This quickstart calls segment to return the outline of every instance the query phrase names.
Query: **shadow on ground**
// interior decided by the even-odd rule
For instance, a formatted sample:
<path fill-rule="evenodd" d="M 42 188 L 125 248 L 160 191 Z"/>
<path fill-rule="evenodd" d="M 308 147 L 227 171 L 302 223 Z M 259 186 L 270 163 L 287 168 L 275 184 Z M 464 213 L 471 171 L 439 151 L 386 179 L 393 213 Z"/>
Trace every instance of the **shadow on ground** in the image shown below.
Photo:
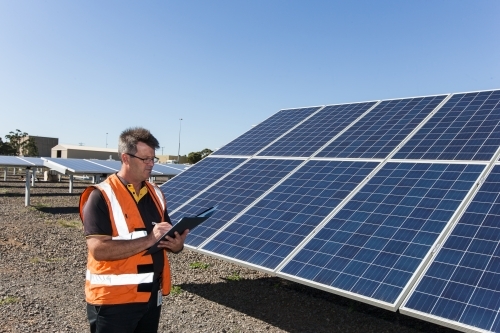
<path fill-rule="evenodd" d="M 224 281 L 218 283 L 196 284 L 192 283 L 179 285 L 182 289 L 186 291 L 268 323 L 285 331 L 293 333 L 312 332 L 343 332 L 352 331 L 352 321 L 357 321 L 358 332 L 391 332 L 412 331 L 430 333 L 449 333 L 457 331 L 445 327 L 366 304 L 276 277 L 252 280 Z M 361 323 L 359 317 L 364 318 Z"/>
<path fill-rule="evenodd" d="M 81 193 L 56 193 L 30 192 L 30 197 L 79 197 Z M 1 196 L 10 197 L 25 197 L 25 193 L 11 192 L 8 191 L 8 188 L 4 193 L 0 193 Z"/>
<path fill-rule="evenodd" d="M 50 214 L 70 214 L 79 213 L 79 207 L 38 207 L 40 208 L 35 208 L 39 211 Z"/>

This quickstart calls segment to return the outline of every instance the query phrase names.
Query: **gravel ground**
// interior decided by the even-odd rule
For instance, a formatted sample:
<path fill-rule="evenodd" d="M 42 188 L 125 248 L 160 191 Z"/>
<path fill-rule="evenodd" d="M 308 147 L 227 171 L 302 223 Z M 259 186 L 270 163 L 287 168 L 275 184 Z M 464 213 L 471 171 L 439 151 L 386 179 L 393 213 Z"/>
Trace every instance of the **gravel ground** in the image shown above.
<path fill-rule="evenodd" d="M 358 302 L 209 257 L 186 249 L 180 254 L 170 256 L 172 269 L 173 290 L 169 296 L 165 297 L 159 332 L 348 332 L 448 333 L 456 331 L 423 321 Z M 88 332 L 84 296 L 84 276 L 86 261 L 86 246 L 78 213 L 79 195 L 89 183 L 76 182 L 73 194 L 68 193 L 69 183 L 64 179 L 59 183 L 38 182 L 31 190 L 31 206 L 25 208 L 25 183 L 16 176 L 8 176 L 7 181 L 3 181 L 3 172 L 0 181 L 0 332 Z"/>

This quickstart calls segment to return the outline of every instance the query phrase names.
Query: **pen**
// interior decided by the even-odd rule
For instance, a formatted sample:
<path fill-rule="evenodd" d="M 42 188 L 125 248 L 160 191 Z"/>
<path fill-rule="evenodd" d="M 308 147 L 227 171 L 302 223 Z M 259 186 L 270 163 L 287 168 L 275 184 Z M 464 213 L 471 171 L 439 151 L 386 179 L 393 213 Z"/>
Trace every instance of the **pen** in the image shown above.
<path fill-rule="evenodd" d="M 157 224 L 156 222 L 151 222 L 153 226 Z"/>

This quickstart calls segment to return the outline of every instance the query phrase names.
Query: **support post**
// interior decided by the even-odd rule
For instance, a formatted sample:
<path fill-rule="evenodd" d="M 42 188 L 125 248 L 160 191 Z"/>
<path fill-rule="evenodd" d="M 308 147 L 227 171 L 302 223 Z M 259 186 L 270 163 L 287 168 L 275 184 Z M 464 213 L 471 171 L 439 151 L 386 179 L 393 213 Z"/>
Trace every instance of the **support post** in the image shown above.
<path fill-rule="evenodd" d="M 73 181 L 74 179 L 73 174 L 70 174 L 69 177 L 69 193 L 73 193 Z"/>
<path fill-rule="evenodd" d="M 25 181 L 25 206 L 29 206 L 30 204 L 30 169 L 28 168 L 26 168 Z"/>

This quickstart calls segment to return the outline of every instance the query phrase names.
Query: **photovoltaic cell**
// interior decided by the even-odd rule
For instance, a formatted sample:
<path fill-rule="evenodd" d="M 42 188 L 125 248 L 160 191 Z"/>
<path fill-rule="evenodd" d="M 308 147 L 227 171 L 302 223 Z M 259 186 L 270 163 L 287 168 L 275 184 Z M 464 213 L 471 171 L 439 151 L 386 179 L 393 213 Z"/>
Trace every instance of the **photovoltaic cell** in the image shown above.
<path fill-rule="evenodd" d="M 319 107 L 312 107 L 310 108 L 293 109 L 287 110 L 282 110 L 258 125 L 215 152 L 211 155 L 240 155 L 242 156 L 253 155 L 277 138 L 286 132 L 313 113 L 319 109 Z"/>
<path fill-rule="evenodd" d="M 318 157 L 359 158 L 386 158 L 401 142 L 405 138 L 443 101 L 446 95 L 404 99 L 383 101 L 338 138 L 316 155 Z"/>
<path fill-rule="evenodd" d="M 291 176 L 231 224 L 221 233 L 205 245 L 202 249 L 274 270 L 316 226 L 357 186 L 379 163 L 373 162 L 309 161 Z"/>
<path fill-rule="evenodd" d="M 310 156 L 357 118 L 375 104 L 375 102 L 368 102 L 366 103 L 358 103 L 328 106 L 310 118 L 286 135 L 257 155 L 261 156 L 285 156 L 306 157 Z"/>
<path fill-rule="evenodd" d="M 217 205 L 217 209 L 213 215 L 207 220 L 190 232 L 186 239 L 185 244 L 194 247 L 198 246 L 215 232 L 223 226 L 256 199 L 263 194 L 301 163 L 304 161 L 292 160 L 258 159 L 254 159 L 246 163 L 216 184 L 205 191 L 186 205 L 182 207 L 171 216 L 174 221 L 178 220 L 183 216 L 191 216 L 195 215 L 203 209 Z"/>
<path fill-rule="evenodd" d="M 454 95 L 445 104 L 395 155 L 394 159 L 426 159 L 449 160 L 490 160 L 499 146 L 500 138 L 500 90 L 459 94 Z"/>
<path fill-rule="evenodd" d="M 242 163 L 246 159 L 236 158 L 211 158 L 207 157 L 189 168 L 189 172 L 185 172 L 173 178 L 159 187 L 165 195 L 167 202 L 168 211 L 172 212 L 202 190 Z"/>
<path fill-rule="evenodd" d="M 418 267 L 476 180 L 483 169 L 484 165 L 408 163 L 393 163 L 389 162 L 310 240 L 280 272 L 342 291 L 351 293 L 380 302 L 390 303 L 393 307 Z"/>
<path fill-rule="evenodd" d="M 401 309 L 417 311 L 425 315 L 431 315 L 446 320 L 492 332 L 500 332 L 500 182 L 500 166 L 496 165 L 493 169 L 466 210 L 410 296 Z"/>

